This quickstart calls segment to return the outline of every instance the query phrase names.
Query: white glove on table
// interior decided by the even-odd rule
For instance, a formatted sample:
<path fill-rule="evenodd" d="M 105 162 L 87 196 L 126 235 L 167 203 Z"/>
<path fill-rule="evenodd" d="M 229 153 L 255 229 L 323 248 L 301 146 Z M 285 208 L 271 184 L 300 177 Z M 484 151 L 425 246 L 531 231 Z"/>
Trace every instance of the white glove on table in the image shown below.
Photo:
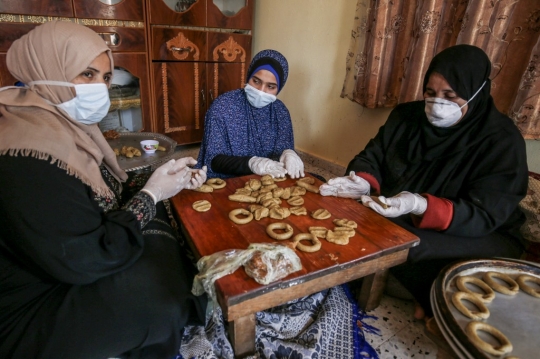
<path fill-rule="evenodd" d="M 324 196 L 334 196 L 348 198 L 359 199 L 363 195 L 369 194 L 370 188 L 370 184 L 364 179 L 356 175 L 354 171 L 351 171 L 349 176 L 339 177 L 330 179 L 327 183 L 320 186 L 319 193 Z"/>
<path fill-rule="evenodd" d="M 386 209 L 384 208 L 369 196 L 363 196 L 361 197 L 363 205 L 372 209 L 376 212 L 386 217 L 390 217 L 391 218 L 400 216 L 409 213 L 420 216 L 424 214 L 427 208 L 427 199 L 418 194 L 404 191 L 395 196 L 387 198 L 383 196 L 378 197 L 380 201 L 388 206 Z"/>
<path fill-rule="evenodd" d="M 253 173 L 257 174 L 262 176 L 267 174 L 272 176 L 274 178 L 283 177 L 287 174 L 287 170 L 284 168 L 284 164 L 280 162 L 271 160 L 267 158 L 254 156 L 250 159 L 248 163 L 249 167 Z"/>
<path fill-rule="evenodd" d="M 155 170 L 141 191 L 148 193 L 153 198 L 155 203 L 157 203 L 162 200 L 169 198 L 175 195 L 187 186 L 190 182 L 192 178 L 190 169 L 185 166 L 177 171 L 174 170 L 176 160 L 172 159 Z"/>
<path fill-rule="evenodd" d="M 282 152 L 279 161 L 284 164 L 285 169 L 291 178 L 299 178 L 305 176 L 304 171 L 304 165 L 302 161 L 298 155 L 295 151 L 290 149 L 287 149 Z"/>

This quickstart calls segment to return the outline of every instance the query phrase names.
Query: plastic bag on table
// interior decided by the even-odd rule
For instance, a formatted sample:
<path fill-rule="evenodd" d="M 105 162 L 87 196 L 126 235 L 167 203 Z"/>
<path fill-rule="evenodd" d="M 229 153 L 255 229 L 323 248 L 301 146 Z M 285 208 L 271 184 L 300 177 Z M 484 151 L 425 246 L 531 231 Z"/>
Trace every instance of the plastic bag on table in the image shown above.
<path fill-rule="evenodd" d="M 244 265 L 247 274 L 256 280 L 259 284 L 267 284 L 285 277 L 291 273 L 298 271 L 302 268 L 301 262 L 294 250 L 286 246 L 280 244 L 262 243 L 251 244 L 246 250 L 235 249 L 217 252 L 211 255 L 200 258 L 197 265 L 199 272 L 195 277 L 192 288 L 192 293 L 196 295 L 200 295 L 206 292 L 217 306 L 217 299 L 214 284 L 216 280 L 237 270 L 240 266 Z"/>
<path fill-rule="evenodd" d="M 253 250 L 251 258 L 243 263 L 246 273 L 256 281 L 261 284 L 268 284 L 285 277 L 292 273 L 302 269 L 301 261 L 293 249 L 283 245 L 268 243 L 256 243 L 251 245 L 247 248 Z"/>

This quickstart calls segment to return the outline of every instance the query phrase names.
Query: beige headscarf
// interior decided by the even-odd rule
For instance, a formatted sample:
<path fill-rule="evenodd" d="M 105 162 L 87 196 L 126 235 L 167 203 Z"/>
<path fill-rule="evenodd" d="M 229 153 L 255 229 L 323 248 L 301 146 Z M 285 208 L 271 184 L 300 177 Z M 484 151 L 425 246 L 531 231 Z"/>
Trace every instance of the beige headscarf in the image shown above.
<path fill-rule="evenodd" d="M 100 195 L 113 195 L 101 176 L 99 166 L 103 163 L 118 180 L 125 181 L 127 176 L 117 163 L 116 157 L 97 125 L 87 125 L 77 122 L 55 106 L 48 103 L 58 104 L 71 100 L 75 95 L 74 87 L 36 85 L 28 88 L 16 88 L 0 91 L 0 155 L 29 156 L 50 161 L 78 178 Z M 27 84 L 33 81 L 44 80 L 69 82 L 82 73 L 95 58 L 106 51 L 111 61 L 111 72 L 113 67 L 113 60 L 110 50 L 99 36 L 93 31 L 83 26 L 68 22 L 47 22 L 37 27 L 13 43 L 7 54 L 7 67 L 11 74 L 21 82 Z"/>

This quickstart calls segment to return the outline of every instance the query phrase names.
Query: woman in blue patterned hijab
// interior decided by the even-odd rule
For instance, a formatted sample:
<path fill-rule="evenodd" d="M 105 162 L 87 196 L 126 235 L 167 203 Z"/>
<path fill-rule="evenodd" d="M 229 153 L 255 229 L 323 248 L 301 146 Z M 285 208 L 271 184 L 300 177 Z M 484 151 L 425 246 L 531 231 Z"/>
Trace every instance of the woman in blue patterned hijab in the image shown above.
<path fill-rule="evenodd" d="M 208 166 L 208 178 L 227 178 L 251 174 L 264 175 L 268 174 L 274 177 L 283 177 L 287 174 L 293 178 L 304 177 L 304 165 L 294 150 L 294 140 L 291 119 L 288 109 L 276 96 L 285 85 L 288 75 L 288 62 L 282 54 L 274 50 L 264 50 L 255 55 L 248 69 L 247 82 L 244 89 L 238 89 L 223 94 L 216 99 L 210 107 L 205 118 L 205 131 L 198 159 L 198 167 Z"/>

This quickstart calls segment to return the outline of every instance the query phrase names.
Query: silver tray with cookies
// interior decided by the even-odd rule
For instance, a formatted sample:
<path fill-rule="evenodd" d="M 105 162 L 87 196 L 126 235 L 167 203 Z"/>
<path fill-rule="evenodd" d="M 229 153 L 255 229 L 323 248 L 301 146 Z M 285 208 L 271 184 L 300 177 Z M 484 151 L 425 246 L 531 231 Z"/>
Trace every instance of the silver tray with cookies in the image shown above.
<path fill-rule="evenodd" d="M 540 264 L 518 260 L 501 258 L 472 260 L 458 263 L 444 269 L 433 284 L 431 298 L 435 318 L 442 333 L 458 357 L 463 358 L 537 358 L 540 346 L 537 336 L 540 330 Z"/>
<path fill-rule="evenodd" d="M 140 151 L 140 156 L 135 155 L 128 157 L 121 153 L 117 156 L 118 163 L 122 169 L 128 172 L 146 170 L 153 170 L 159 165 L 167 161 L 174 156 L 174 152 L 177 144 L 174 140 L 162 134 L 147 132 L 119 132 L 117 138 L 107 138 L 107 141 L 113 150 L 121 151 L 123 147 L 127 148 L 131 147 Z M 158 140 L 160 148 L 153 153 L 145 153 L 140 144 L 144 140 Z"/>

